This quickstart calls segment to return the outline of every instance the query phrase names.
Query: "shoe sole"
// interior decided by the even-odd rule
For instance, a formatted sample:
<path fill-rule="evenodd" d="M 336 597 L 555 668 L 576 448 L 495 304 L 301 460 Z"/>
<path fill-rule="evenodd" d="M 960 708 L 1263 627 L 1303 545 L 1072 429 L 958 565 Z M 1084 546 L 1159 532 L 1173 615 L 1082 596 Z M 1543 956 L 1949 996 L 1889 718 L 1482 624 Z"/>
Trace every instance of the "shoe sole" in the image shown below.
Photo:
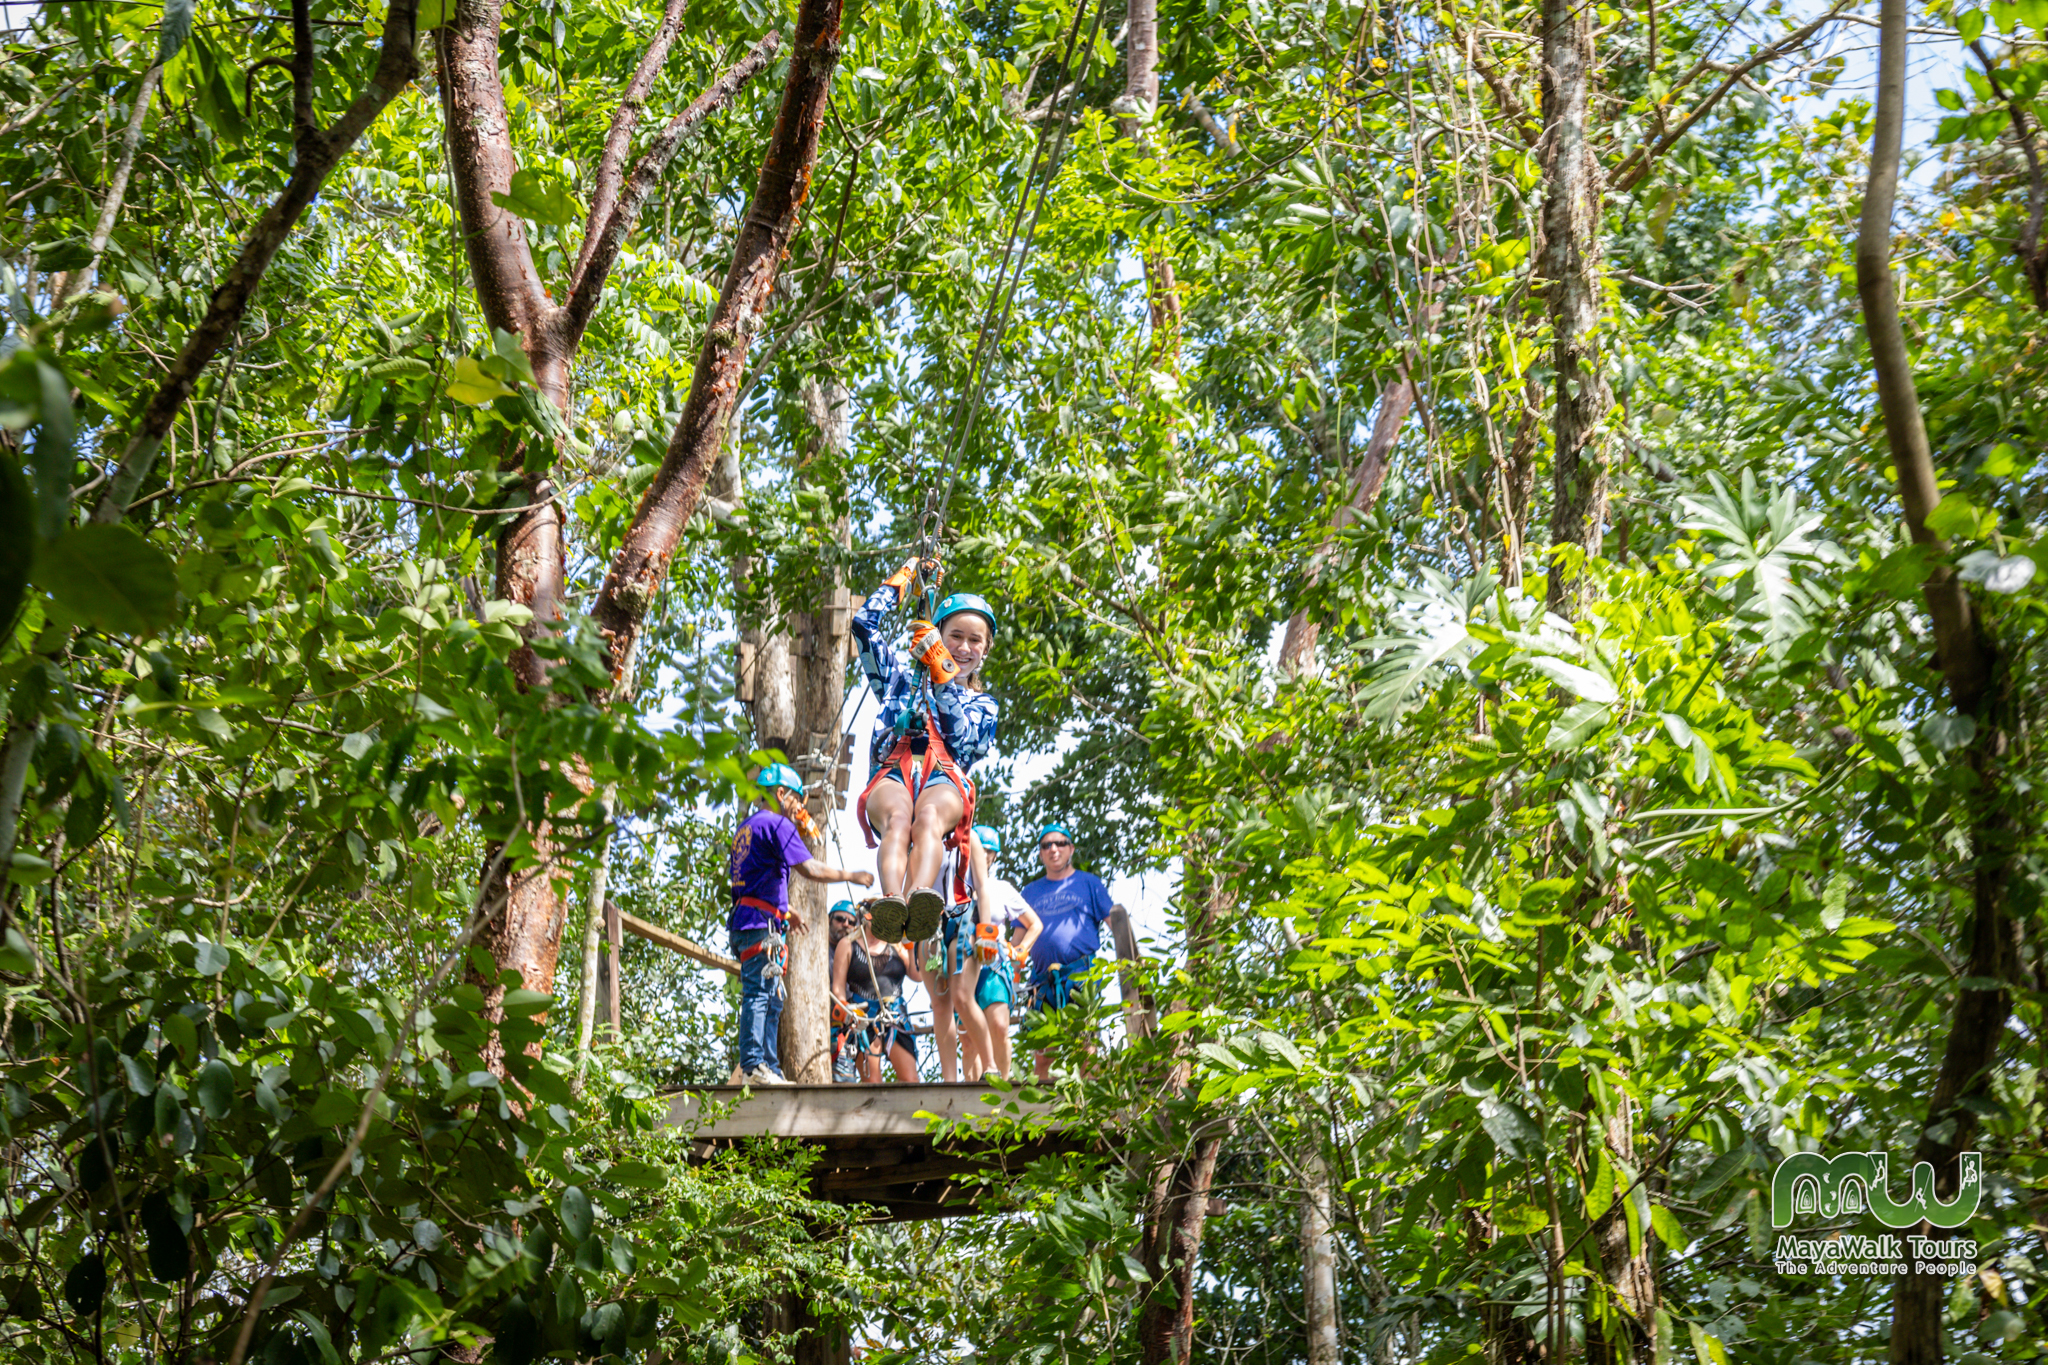
<path fill-rule="evenodd" d="M 882 897 L 874 902 L 871 908 L 871 926 L 876 936 L 886 942 L 898 942 L 902 940 L 908 908 L 904 901 L 895 897 Z"/>
<path fill-rule="evenodd" d="M 937 933 L 943 918 L 945 907 L 944 899 L 938 892 L 928 887 L 913 892 L 909 898 L 904 938 L 910 941 L 921 941 L 931 938 Z"/>

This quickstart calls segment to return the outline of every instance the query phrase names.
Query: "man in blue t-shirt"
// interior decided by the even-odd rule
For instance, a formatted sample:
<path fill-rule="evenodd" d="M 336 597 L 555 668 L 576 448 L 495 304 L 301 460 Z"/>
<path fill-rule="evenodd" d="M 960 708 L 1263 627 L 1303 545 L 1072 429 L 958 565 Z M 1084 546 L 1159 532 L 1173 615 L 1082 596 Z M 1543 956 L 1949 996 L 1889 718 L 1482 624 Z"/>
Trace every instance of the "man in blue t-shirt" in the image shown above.
<path fill-rule="evenodd" d="M 863 887 L 873 886 L 873 873 L 832 868 L 812 856 L 799 824 L 812 824 L 803 804 L 805 788 L 797 773 L 785 764 L 771 764 L 755 779 L 764 790 L 759 809 L 740 825 L 732 846 L 729 865 L 733 906 L 728 921 L 733 956 L 741 963 L 738 1048 L 740 1081 L 755 1085 L 789 1084 L 779 1069 L 778 1054 L 784 960 L 783 927 L 802 934 L 808 928 L 801 913 L 788 905 L 788 876 L 793 871 L 819 883 L 850 882 Z"/>
<path fill-rule="evenodd" d="M 1056 821 L 1042 827 L 1037 851 L 1046 876 L 1023 887 L 1022 894 L 1044 925 L 1032 948 L 1032 983 L 1036 989 L 1036 1009 L 1056 1010 L 1068 1004 L 1075 978 L 1089 970 L 1100 947 L 1100 926 L 1114 907 L 1104 883 L 1095 875 L 1072 868 L 1074 845 L 1070 829 Z M 1050 1059 L 1042 1052 L 1036 1060 L 1040 1080 L 1049 1079 Z"/>

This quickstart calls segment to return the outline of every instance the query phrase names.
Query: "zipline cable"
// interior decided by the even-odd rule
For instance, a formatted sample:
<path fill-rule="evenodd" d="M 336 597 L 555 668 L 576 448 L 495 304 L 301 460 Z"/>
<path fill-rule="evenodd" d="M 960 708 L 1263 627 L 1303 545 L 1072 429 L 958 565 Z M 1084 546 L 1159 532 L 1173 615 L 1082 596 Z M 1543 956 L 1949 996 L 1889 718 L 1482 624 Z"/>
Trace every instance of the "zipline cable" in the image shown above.
<path fill-rule="evenodd" d="M 970 370 L 969 387 L 955 412 L 960 434 L 948 459 L 945 483 L 932 484 L 920 520 L 918 539 L 920 557 L 935 558 L 945 524 L 945 515 L 960 474 L 960 467 L 977 418 L 987 376 L 983 363 L 992 340 L 1006 333 L 1014 303 L 1014 294 L 1028 258 L 1046 199 L 1060 168 L 1071 125 L 1072 106 L 1082 87 L 1101 27 L 1107 3 L 1098 3 L 1086 44 L 1081 48 L 1078 68 L 1075 64 L 1075 49 L 1085 0 L 1078 0 L 1067 37 L 1060 79 L 1067 84 L 1066 108 L 1055 110 L 1061 86 L 1055 85 L 1029 171 L 1004 246 L 1001 270 L 980 328 Z M 1016 241 L 1020 224 L 1024 228 L 1021 245 Z M 1050 136 L 1054 121 L 1058 124 L 1057 136 Z M 1027 204 L 1031 206 L 1028 223 L 1024 221 Z M 1035 204 L 1032 182 L 1038 179 Z M 1042 178 L 1037 175 L 1042 163 L 1046 169 Z M 1050 141 L 1052 148 L 1050 158 L 1045 154 Z"/>

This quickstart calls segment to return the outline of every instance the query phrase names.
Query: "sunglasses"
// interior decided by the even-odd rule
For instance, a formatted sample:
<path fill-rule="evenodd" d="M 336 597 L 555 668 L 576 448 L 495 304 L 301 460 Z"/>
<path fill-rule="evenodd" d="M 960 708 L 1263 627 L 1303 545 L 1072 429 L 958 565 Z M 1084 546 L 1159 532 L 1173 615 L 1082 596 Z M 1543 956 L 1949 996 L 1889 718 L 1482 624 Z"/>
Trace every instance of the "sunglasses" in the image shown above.
<path fill-rule="evenodd" d="M 1071 841 L 1046 841 L 1037 846 L 1042 851 L 1072 847 Z"/>

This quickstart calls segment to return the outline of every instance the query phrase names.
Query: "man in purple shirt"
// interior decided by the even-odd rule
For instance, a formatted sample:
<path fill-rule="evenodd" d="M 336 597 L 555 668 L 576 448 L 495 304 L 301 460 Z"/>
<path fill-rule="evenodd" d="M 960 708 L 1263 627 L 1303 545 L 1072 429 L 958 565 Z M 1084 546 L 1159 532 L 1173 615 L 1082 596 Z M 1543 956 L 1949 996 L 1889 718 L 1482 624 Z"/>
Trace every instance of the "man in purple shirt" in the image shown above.
<path fill-rule="evenodd" d="M 728 921 L 733 956 L 741 963 L 738 1060 L 741 1081 L 755 1085 L 788 1085 L 778 1065 L 779 1023 L 783 1005 L 784 926 L 800 934 L 808 929 L 801 913 L 788 905 L 788 877 L 792 870 L 818 883 L 850 882 L 863 887 L 873 886 L 872 872 L 849 872 L 826 865 L 811 855 L 798 822 L 810 823 L 803 806 L 805 787 L 794 769 L 779 763 L 764 768 L 756 780 L 763 789 L 759 809 L 740 825 L 732 846 L 729 865 L 733 906 Z"/>
<path fill-rule="evenodd" d="M 1042 827 L 1037 851 L 1046 876 L 1023 887 L 1022 894 L 1044 925 L 1032 948 L 1032 979 L 1038 1011 L 1064 1008 L 1073 992 L 1074 978 L 1090 969 L 1100 948 L 1100 927 L 1114 907 L 1107 889 L 1096 875 L 1072 868 L 1074 845 L 1070 829 L 1057 822 Z M 1037 1057 L 1037 1074 L 1042 1081 L 1050 1078 L 1050 1058 L 1042 1052 Z"/>

